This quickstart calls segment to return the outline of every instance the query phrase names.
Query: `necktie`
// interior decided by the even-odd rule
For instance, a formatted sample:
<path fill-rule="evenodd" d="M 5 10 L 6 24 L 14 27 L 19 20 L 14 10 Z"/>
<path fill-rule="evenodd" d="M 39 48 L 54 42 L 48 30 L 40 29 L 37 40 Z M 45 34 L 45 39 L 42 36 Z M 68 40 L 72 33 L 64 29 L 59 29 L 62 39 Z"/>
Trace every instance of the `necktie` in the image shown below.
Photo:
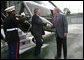
<path fill-rule="evenodd" d="M 56 26 L 57 24 L 57 14 L 56 16 Z"/>

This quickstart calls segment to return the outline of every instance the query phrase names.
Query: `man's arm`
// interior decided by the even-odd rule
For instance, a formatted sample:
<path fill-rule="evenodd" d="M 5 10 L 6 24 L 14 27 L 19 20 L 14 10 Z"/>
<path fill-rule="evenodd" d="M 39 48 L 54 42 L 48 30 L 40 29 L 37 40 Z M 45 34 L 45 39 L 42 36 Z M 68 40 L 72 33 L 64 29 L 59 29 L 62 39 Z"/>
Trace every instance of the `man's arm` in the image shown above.
<path fill-rule="evenodd" d="M 64 37 L 67 35 L 68 31 L 68 25 L 66 16 L 64 14 L 63 18 L 64 30 Z"/>
<path fill-rule="evenodd" d="M 38 24 L 39 25 L 47 26 L 47 23 L 43 23 L 41 19 L 37 16 L 33 16 L 33 18 L 32 18 L 34 22 Z"/>
<path fill-rule="evenodd" d="M 19 23 L 23 23 L 25 20 L 24 21 L 25 17 L 22 17 L 21 19 L 17 17 L 16 18 L 16 22 Z"/>

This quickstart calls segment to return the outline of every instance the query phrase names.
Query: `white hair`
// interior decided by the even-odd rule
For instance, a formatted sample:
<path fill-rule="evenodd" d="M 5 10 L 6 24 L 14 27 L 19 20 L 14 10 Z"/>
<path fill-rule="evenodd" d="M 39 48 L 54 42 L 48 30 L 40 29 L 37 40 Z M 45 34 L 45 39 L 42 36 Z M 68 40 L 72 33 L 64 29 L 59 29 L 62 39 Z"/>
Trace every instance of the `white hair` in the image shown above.
<path fill-rule="evenodd" d="M 55 9 L 59 14 L 59 8 L 54 8 Z"/>

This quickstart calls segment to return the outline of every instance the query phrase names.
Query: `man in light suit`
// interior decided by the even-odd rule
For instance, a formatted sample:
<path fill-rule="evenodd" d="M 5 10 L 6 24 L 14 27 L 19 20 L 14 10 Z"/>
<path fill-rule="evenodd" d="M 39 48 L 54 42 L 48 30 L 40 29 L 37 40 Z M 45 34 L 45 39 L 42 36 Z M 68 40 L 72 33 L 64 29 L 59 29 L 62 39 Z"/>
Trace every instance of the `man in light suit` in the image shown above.
<path fill-rule="evenodd" d="M 61 58 L 61 55 L 62 45 L 63 47 L 64 59 L 68 58 L 67 57 L 67 40 L 68 26 L 66 16 L 62 14 L 60 14 L 58 8 L 55 8 L 53 11 L 54 17 L 53 18 L 53 22 L 52 20 L 53 26 L 52 24 L 51 28 L 55 28 L 56 32 L 55 36 L 56 35 L 57 51 L 57 56 L 54 58 L 58 58 L 56 59 Z"/>

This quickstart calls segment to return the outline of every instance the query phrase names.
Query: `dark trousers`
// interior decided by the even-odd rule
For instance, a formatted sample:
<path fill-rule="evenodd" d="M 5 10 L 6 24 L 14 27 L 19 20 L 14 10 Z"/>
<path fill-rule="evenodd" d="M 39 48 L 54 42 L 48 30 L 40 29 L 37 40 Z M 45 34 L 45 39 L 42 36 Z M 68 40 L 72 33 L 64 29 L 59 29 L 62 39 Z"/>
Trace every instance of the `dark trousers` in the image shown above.
<path fill-rule="evenodd" d="M 8 47 L 9 55 L 9 59 L 18 59 L 19 57 L 19 41 L 14 41 L 16 42 L 8 42 Z"/>
<path fill-rule="evenodd" d="M 44 42 L 40 39 L 42 39 L 42 35 L 34 35 L 35 41 L 36 39 L 36 44 L 34 54 L 35 56 L 39 56 L 41 51 L 41 47 L 43 43 Z"/>
<path fill-rule="evenodd" d="M 63 51 L 64 59 L 67 58 L 67 37 L 61 38 L 57 35 L 56 37 L 57 49 L 57 58 L 61 58 L 61 52 L 63 46 Z"/>

